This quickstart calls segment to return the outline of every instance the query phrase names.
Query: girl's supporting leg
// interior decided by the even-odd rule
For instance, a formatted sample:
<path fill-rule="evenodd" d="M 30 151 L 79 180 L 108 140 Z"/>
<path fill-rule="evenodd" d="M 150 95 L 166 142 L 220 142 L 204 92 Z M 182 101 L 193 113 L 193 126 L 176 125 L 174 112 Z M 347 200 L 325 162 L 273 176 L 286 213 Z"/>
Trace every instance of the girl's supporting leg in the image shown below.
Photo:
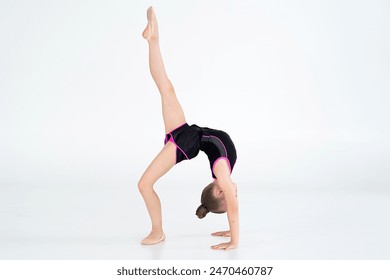
<path fill-rule="evenodd" d="M 148 41 L 149 47 L 149 62 L 150 72 L 155 83 L 160 93 L 162 102 L 162 111 L 165 128 L 165 133 L 169 133 L 170 131 L 186 122 L 183 110 L 176 96 L 175 90 L 166 73 L 160 49 L 158 25 L 156 16 L 152 7 L 147 10 L 148 23 L 142 35 Z"/>
<path fill-rule="evenodd" d="M 138 186 L 139 190 L 143 197 L 152 223 L 152 228 L 150 234 L 143 239 L 141 243 L 146 245 L 155 244 L 165 239 L 162 226 L 161 204 L 158 196 L 153 187 L 156 181 L 173 167 L 176 162 L 176 146 L 172 142 L 168 142 L 152 162 L 146 170 L 139 181 Z"/>

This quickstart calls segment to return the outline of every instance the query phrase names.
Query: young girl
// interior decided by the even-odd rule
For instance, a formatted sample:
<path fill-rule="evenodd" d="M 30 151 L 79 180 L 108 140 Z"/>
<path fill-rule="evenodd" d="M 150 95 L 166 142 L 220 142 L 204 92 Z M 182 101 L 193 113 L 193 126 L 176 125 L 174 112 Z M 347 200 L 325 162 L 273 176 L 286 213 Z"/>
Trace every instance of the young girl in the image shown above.
<path fill-rule="evenodd" d="M 152 227 L 150 234 L 143 239 L 141 244 L 148 245 L 156 244 L 166 239 L 162 227 L 161 204 L 158 196 L 153 188 L 154 183 L 172 168 L 176 163 L 196 157 L 200 150 L 206 153 L 210 162 L 211 173 L 214 180 L 203 191 L 201 197 L 201 204 L 196 211 L 196 215 L 200 218 L 205 217 L 208 212 L 219 213 L 227 213 L 230 230 L 212 233 L 212 235 L 230 237 L 229 242 L 211 246 L 212 249 L 232 249 L 237 247 L 239 239 L 239 221 L 238 212 L 237 189 L 230 176 L 236 160 L 236 151 L 233 143 L 228 134 L 222 131 L 193 125 L 189 126 L 186 121 L 182 108 L 176 96 L 174 88 L 167 75 L 164 66 L 160 50 L 158 24 L 153 8 L 149 7 L 147 11 L 147 25 L 142 34 L 149 44 L 149 66 L 152 77 L 161 95 L 163 119 L 165 126 L 165 144 L 162 150 L 150 164 L 139 181 L 138 188 L 144 200 L 151 219 Z"/>

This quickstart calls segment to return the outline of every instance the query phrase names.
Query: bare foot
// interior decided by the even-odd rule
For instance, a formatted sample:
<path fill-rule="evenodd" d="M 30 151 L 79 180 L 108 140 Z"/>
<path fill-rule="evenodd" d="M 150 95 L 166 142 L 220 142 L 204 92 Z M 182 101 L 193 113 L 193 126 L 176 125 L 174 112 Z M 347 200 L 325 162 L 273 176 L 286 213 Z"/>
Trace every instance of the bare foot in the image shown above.
<path fill-rule="evenodd" d="M 151 232 L 148 236 L 144 238 L 141 242 L 142 245 L 152 245 L 157 244 L 165 240 L 165 234 L 160 232 L 159 233 L 155 233 Z"/>
<path fill-rule="evenodd" d="M 152 39 L 158 39 L 158 28 L 157 19 L 152 6 L 150 6 L 147 10 L 147 17 L 148 23 L 145 29 L 142 34 L 143 37 L 148 41 L 149 41 Z"/>

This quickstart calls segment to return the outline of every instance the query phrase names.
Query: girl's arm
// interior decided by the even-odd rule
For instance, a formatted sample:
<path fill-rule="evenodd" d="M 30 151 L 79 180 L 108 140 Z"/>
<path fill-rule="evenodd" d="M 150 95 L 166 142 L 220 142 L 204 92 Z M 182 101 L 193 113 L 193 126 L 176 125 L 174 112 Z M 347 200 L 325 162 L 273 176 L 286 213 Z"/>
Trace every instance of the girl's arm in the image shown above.
<path fill-rule="evenodd" d="M 239 223 L 238 204 L 236 188 L 236 185 L 231 181 L 230 176 L 225 176 L 220 179 L 218 179 L 218 183 L 224 193 L 227 209 L 227 214 L 230 230 L 230 235 L 231 239 L 230 242 L 218 244 L 210 247 L 213 249 L 233 249 L 238 246 L 239 238 Z M 226 235 L 227 237 L 227 232 L 219 232 Z M 218 233 L 214 233 L 215 236 Z"/>

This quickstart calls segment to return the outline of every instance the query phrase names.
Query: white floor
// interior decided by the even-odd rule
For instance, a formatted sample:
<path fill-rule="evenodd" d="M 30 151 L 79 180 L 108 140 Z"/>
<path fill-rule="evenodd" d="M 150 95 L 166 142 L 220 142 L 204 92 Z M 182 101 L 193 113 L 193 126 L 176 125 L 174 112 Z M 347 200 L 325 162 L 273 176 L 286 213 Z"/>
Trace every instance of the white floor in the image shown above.
<path fill-rule="evenodd" d="M 290 192 L 279 190 L 259 189 L 258 193 L 246 192 L 242 188 L 239 193 L 241 234 L 239 249 L 227 252 L 210 250 L 209 246 L 226 239 L 208 236 L 213 231 L 226 229 L 226 215 L 211 215 L 200 221 L 193 215 L 198 204 L 192 197 L 199 196 L 198 191 L 190 192 L 181 188 L 157 187 L 163 204 L 165 228 L 167 239 L 164 243 L 154 246 L 140 246 L 139 242 L 148 230 L 149 223 L 147 214 L 141 198 L 135 189 L 124 185 L 107 187 L 102 184 L 98 186 L 64 186 L 60 188 L 32 186 L 3 186 L 0 201 L 0 259 L 276 259 L 390 259 L 390 227 L 388 218 L 390 211 L 390 194 L 383 192 L 329 192 L 297 190 Z M 171 200 L 171 196 L 182 197 L 182 200 Z"/>

